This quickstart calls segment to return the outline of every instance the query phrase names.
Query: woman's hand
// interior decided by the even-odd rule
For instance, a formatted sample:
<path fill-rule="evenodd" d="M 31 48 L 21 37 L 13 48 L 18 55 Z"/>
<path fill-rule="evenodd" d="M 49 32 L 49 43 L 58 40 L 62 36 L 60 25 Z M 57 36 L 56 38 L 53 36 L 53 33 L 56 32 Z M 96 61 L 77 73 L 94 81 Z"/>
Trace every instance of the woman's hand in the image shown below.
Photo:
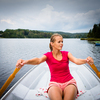
<path fill-rule="evenodd" d="M 26 61 L 21 59 L 19 59 L 16 64 L 17 69 L 18 68 L 22 68 L 24 65 L 25 63 L 26 65 Z"/>
<path fill-rule="evenodd" d="M 92 57 L 88 57 L 87 56 L 86 61 L 89 65 L 92 65 L 94 62 Z"/>

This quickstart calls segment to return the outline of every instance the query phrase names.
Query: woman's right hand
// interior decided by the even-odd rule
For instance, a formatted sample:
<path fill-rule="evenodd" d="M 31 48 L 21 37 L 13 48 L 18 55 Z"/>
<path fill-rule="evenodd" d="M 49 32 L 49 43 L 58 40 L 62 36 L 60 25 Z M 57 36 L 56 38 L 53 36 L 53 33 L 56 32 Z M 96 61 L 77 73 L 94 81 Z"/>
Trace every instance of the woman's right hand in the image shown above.
<path fill-rule="evenodd" d="M 89 56 L 89 57 L 86 58 L 86 62 L 90 65 L 92 65 L 94 62 L 93 58 Z"/>
<path fill-rule="evenodd" d="M 26 62 L 24 61 L 26 60 L 20 59 L 19 59 L 16 64 L 17 69 L 18 68 L 22 68 Z"/>

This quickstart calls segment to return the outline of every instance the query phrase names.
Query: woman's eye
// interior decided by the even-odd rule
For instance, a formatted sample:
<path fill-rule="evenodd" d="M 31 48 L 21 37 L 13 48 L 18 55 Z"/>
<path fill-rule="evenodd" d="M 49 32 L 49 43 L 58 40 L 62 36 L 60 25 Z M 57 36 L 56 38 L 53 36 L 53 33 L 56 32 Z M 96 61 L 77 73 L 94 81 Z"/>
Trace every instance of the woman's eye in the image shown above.
<path fill-rule="evenodd" d="M 63 41 L 58 41 L 58 43 L 62 43 L 61 42 L 63 43 Z"/>
<path fill-rule="evenodd" d="M 60 41 L 57 42 L 60 43 Z"/>

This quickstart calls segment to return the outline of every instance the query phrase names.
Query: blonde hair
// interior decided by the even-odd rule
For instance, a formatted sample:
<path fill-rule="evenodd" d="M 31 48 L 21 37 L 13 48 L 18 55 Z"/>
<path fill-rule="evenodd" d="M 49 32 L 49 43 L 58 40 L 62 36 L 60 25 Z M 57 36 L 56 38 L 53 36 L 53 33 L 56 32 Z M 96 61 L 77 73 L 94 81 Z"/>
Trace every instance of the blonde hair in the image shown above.
<path fill-rule="evenodd" d="M 56 33 L 52 35 L 50 39 L 51 40 L 49 41 L 54 43 L 56 39 L 54 38 L 57 36 L 58 36 L 62 37 L 63 36 L 57 33 Z M 54 49 L 52 48 L 51 43 L 49 43 L 49 47 L 51 51 Z"/>

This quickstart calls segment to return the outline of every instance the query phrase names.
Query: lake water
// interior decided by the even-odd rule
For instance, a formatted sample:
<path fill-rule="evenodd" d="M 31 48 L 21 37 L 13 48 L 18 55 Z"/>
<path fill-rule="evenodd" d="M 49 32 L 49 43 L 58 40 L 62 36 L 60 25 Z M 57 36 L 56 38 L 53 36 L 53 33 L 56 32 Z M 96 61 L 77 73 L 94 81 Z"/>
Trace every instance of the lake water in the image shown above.
<path fill-rule="evenodd" d="M 20 58 L 25 60 L 30 59 L 36 57 L 40 57 L 45 53 L 49 51 L 49 39 L 0 39 L 0 88 L 1 88 L 7 79 L 11 74 L 14 71 L 17 60 L 20 59 Z M 94 59 L 94 63 L 99 71 L 100 71 L 100 46 L 94 46 L 96 45 L 91 42 L 86 41 L 88 40 L 72 39 L 64 39 L 64 45 L 62 50 L 71 52 L 73 55 L 74 56 L 78 58 L 82 58 L 84 59 L 90 56 Z M 16 82 L 30 69 L 35 66 L 29 65 L 25 65 L 18 73 L 15 78 L 9 86 L 7 90 L 6 91 Z M 89 68 L 89 65 L 88 66 Z"/>

